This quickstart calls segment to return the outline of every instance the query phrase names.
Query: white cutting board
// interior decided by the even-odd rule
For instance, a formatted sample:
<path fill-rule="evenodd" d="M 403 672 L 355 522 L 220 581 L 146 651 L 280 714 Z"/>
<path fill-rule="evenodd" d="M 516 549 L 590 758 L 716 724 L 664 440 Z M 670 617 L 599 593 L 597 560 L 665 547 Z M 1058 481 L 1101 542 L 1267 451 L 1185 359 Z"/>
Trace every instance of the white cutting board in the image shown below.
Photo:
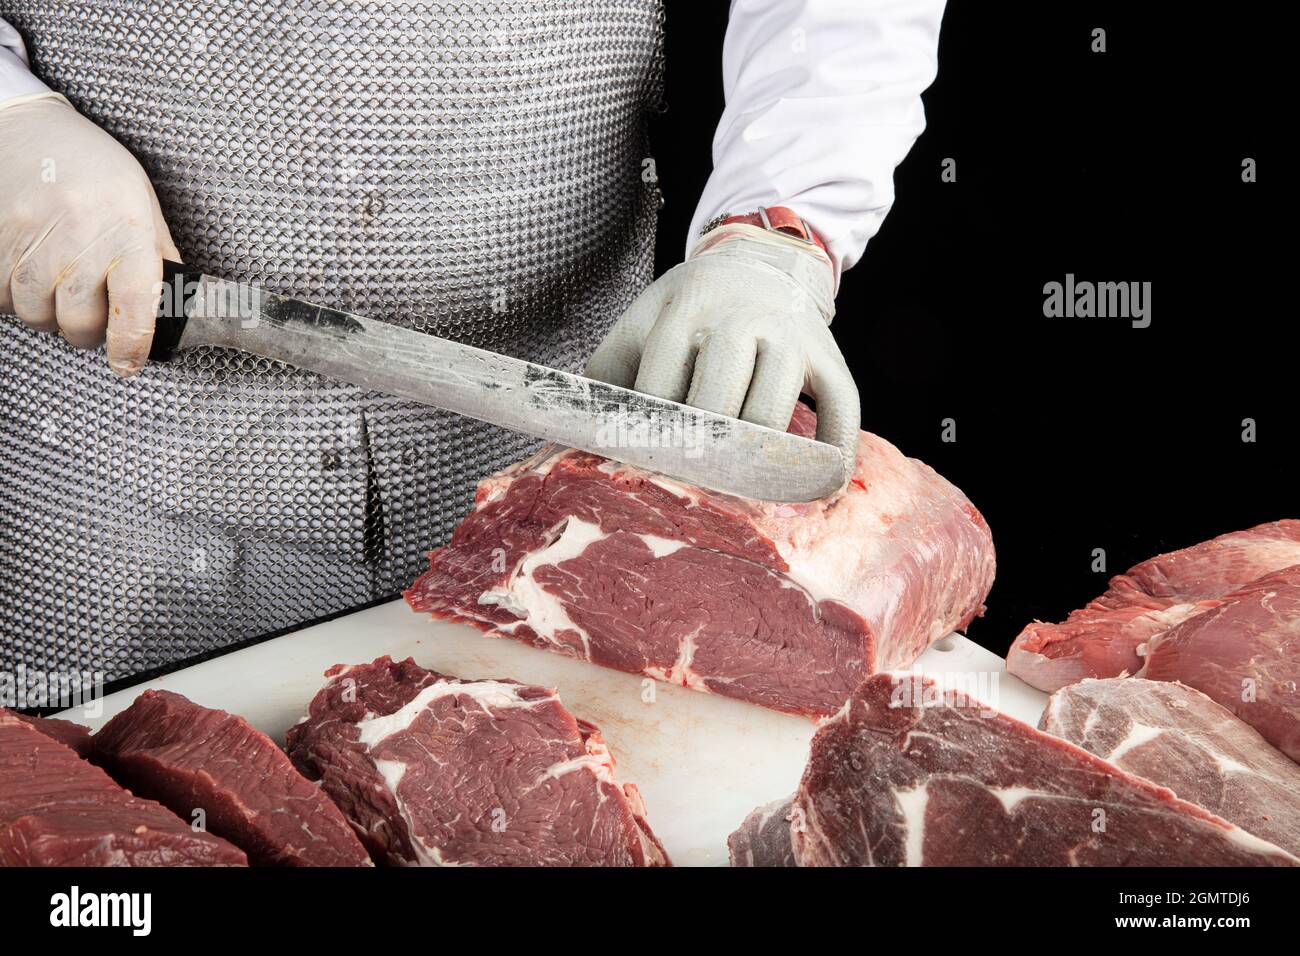
<path fill-rule="evenodd" d="M 146 688 L 164 688 L 184 695 L 198 703 L 240 714 L 282 745 L 285 731 L 302 716 L 308 703 L 323 683 L 323 671 L 333 664 L 366 662 L 385 654 L 400 660 L 410 655 L 422 666 L 463 678 L 506 678 L 556 688 L 573 714 L 599 725 L 615 758 L 620 781 L 635 783 L 645 799 L 650 824 L 676 865 L 726 865 L 726 838 L 755 807 L 793 793 L 800 779 L 815 726 L 810 720 L 604 668 L 418 614 L 400 600 L 361 611 L 210 660 L 105 697 L 93 713 L 77 707 L 60 715 L 96 727 L 127 706 Z M 963 681 L 979 680 L 983 701 L 1029 723 L 1036 724 L 1047 696 L 1006 674 L 1002 659 L 957 634 L 936 642 L 916 664 L 930 674 L 962 674 Z"/>

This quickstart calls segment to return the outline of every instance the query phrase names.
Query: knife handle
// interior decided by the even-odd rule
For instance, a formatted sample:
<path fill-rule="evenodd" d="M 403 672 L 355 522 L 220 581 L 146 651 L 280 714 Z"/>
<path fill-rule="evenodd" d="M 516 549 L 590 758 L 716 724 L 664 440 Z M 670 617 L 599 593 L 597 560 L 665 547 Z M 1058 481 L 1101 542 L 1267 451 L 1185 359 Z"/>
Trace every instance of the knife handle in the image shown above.
<path fill-rule="evenodd" d="M 187 324 L 186 306 L 197 288 L 198 273 L 186 273 L 184 264 L 163 260 L 163 289 L 156 315 L 155 328 L 149 358 L 153 361 L 165 362 L 174 359 L 178 353 L 177 347 Z"/>

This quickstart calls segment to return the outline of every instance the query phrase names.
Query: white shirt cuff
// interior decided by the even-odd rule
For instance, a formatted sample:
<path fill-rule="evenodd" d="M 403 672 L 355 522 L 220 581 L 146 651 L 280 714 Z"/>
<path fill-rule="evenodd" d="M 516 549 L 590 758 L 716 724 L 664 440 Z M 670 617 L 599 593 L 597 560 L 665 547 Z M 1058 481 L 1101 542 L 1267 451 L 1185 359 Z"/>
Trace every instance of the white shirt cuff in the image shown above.
<path fill-rule="evenodd" d="M 877 232 L 894 199 L 893 172 L 925 126 L 921 95 L 937 72 L 937 45 L 944 0 L 734 0 L 724 44 L 723 77 L 726 106 L 713 142 L 714 169 L 699 202 L 687 241 L 688 250 L 698 238 L 699 229 L 718 214 L 747 214 L 760 206 L 785 205 L 803 217 L 826 244 L 837 276 L 860 258 L 869 239 Z"/>
<path fill-rule="evenodd" d="M 0 20 L 0 103 L 14 98 L 49 92 L 49 87 L 32 74 L 23 41 L 15 29 L 5 21 Z"/>

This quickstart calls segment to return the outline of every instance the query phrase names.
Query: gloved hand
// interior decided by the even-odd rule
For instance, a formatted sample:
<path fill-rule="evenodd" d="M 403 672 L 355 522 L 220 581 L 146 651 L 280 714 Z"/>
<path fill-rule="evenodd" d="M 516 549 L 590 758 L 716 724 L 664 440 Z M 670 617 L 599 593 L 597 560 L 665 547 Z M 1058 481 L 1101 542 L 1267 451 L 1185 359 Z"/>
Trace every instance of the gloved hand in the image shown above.
<path fill-rule="evenodd" d="M 589 377 L 784 431 L 802 391 L 815 396 L 817 404 L 817 438 L 840 447 L 850 476 L 857 451 L 860 408 L 857 388 L 828 326 L 832 317 L 834 277 L 829 258 L 817 246 L 754 226 L 733 222 L 710 231 L 696 245 L 687 259 L 658 279 L 634 301 L 593 355 L 585 371 Z"/>
<path fill-rule="evenodd" d="M 74 347 L 95 348 L 106 340 L 109 365 L 121 376 L 133 374 L 146 362 L 152 337 L 163 257 L 180 260 L 148 177 L 134 157 L 114 139 L 78 113 L 63 97 L 52 95 L 0 103 L 0 312 L 12 312 L 33 329 L 61 333 Z"/>

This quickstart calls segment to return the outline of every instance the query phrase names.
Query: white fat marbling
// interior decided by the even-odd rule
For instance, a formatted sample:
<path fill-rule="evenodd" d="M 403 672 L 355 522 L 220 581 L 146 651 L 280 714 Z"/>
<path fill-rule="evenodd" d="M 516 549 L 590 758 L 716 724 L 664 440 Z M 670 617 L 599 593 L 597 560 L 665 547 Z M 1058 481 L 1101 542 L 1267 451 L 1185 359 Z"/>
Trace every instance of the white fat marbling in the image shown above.
<path fill-rule="evenodd" d="M 519 706 L 531 706 L 533 702 L 520 699 L 517 686 L 495 681 L 479 681 L 460 683 L 452 681 L 439 681 L 424 688 L 404 706 L 388 715 L 370 715 L 357 722 L 359 741 L 369 747 L 374 746 L 394 733 L 407 729 L 419 714 L 437 699 L 450 696 L 464 696 L 472 698 L 485 708 L 500 709 Z"/>
<path fill-rule="evenodd" d="M 551 765 L 542 775 L 543 779 L 556 779 L 568 773 L 583 769 L 590 770 L 596 778 L 602 782 L 614 785 L 613 759 L 605 743 L 588 738 L 586 742 L 586 754 Z"/>
<path fill-rule="evenodd" d="M 662 668 L 650 666 L 644 669 L 643 673 L 659 681 L 680 685 L 707 692 L 709 689 L 704 679 L 692 669 L 693 658 L 697 647 L 696 641 L 702 625 L 683 637 L 679 643 L 678 654 L 671 668 L 666 670 Z"/>
<path fill-rule="evenodd" d="M 1131 728 L 1123 740 L 1119 742 L 1106 758 L 1113 763 L 1118 763 L 1128 752 L 1157 738 L 1164 732 L 1162 729 L 1139 723 L 1134 721 Z"/>
<path fill-rule="evenodd" d="M 666 557 L 687 546 L 687 542 L 677 539 L 670 539 L 651 534 L 640 534 L 637 535 L 652 553 L 656 559 Z"/>
<path fill-rule="evenodd" d="M 906 835 L 905 844 L 905 858 L 907 866 L 918 867 L 923 865 L 926 812 L 928 801 L 928 786 L 924 784 L 916 788 L 904 791 L 895 791 L 894 798 L 901 814 Z"/>
<path fill-rule="evenodd" d="M 407 765 L 400 761 L 391 760 L 375 759 L 373 764 L 383 779 L 388 790 L 396 797 L 397 790 L 406 772 Z"/>
<path fill-rule="evenodd" d="M 1300 862 L 1294 855 L 1272 843 L 1256 836 L 1236 826 L 1229 824 L 1227 836 L 1236 845 L 1249 852 L 1265 855 L 1279 854 L 1293 861 Z"/>
<path fill-rule="evenodd" d="M 527 624 L 540 638 L 558 646 L 564 646 L 558 635 L 565 631 L 577 632 L 583 643 L 586 657 L 590 658 L 590 638 L 586 631 L 572 620 L 562 600 L 541 587 L 533 577 L 540 567 L 556 565 L 580 556 L 593 544 L 610 536 L 595 524 L 570 515 L 565 522 L 557 537 L 545 546 L 528 554 L 519 564 L 507 583 L 484 592 L 477 599 L 477 603 L 499 606 L 520 617 L 521 621 L 496 626 L 500 631 L 511 633 L 521 624 Z M 640 539 L 657 559 L 668 556 L 686 546 L 685 542 L 649 534 L 638 534 Z"/>
<path fill-rule="evenodd" d="M 1036 797 L 1054 798 L 1058 795 L 1052 794 L 1026 787 L 1014 787 L 998 788 L 988 787 L 988 792 L 998 799 L 1007 814 L 1012 813 L 1024 800 Z"/>

